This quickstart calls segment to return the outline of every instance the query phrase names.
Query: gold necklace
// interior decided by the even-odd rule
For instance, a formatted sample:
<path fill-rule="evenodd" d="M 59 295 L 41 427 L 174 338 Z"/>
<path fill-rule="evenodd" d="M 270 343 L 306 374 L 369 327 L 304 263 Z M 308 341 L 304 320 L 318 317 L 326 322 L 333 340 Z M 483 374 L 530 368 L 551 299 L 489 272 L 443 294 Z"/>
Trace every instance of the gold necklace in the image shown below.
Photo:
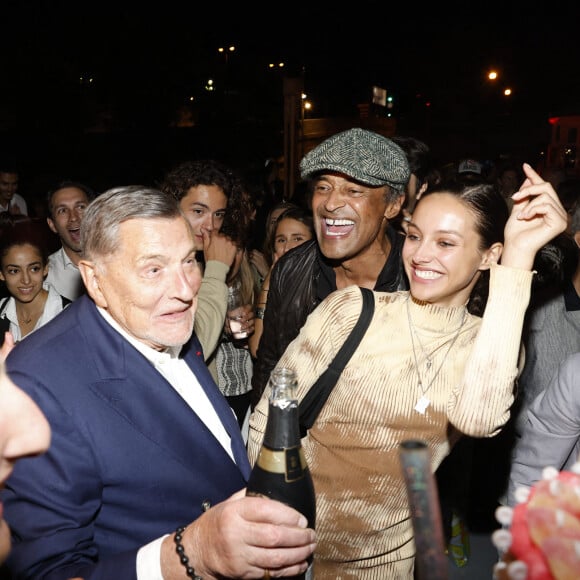
<path fill-rule="evenodd" d="M 442 361 L 425 389 L 423 386 L 423 381 L 420 373 L 415 346 L 414 336 L 416 333 L 411 317 L 409 302 L 412 299 L 410 293 L 407 300 L 407 312 L 409 328 L 411 338 L 415 367 L 418 377 L 418 385 L 421 392 L 421 396 L 417 401 L 414 410 L 421 414 L 425 414 L 427 408 L 431 402 L 426 395 L 430 389 L 441 370 L 449 354 L 451 349 L 455 343 L 465 322 L 466 318 L 467 308 L 464 309 L 460 324 L 455 333 L 444 356 Z M 430 358 L 426 353 L 417 334 L 417 340 L 424 355 L 427 361 L 427 369 L 430 369 L 432 362 Z M 438 349 L 434 349 L 431 355 Z"/>
<path fill-rule="evenodd" d="M 27 324 L 31 323 L 31 322 L 35 316 L 31 314 L 28 318 L 24 318 L 24 316 L 21 317 L 21 321 L 23 324 Z"/>
<path fill-rule="evenodd" d="M 38 312 L 30 314 L 26 319 L 23 312 L 19 314 L 17 309 L 17 316 L 21 323 L 27 325 L 31 323 L 33 319 L 39 320 L 38 319 L 42 314 L 44 310 L 44 308 L 46 304 L 46 298 L 43 302 L 42 306 L 38 311 Z"/>

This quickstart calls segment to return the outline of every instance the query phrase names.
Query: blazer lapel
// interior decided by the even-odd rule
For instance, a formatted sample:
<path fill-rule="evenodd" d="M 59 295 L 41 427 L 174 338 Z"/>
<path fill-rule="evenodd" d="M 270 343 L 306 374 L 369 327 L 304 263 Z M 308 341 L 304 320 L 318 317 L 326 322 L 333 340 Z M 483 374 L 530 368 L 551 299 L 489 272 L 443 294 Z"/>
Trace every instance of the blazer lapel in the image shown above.
<path fill-rule="evenodd" d="M 148 360 L 110 326 L 94 308 L 92 315 L 93 327 L 86 330 L 102 335 L 94 355 L 101 378 L 90 386 L 93 393 L 113 407 L 117 413 L 123 416 L 130 425 L 156 444 L 164 447 L 167 453 L 191 469 L 199 470 L 200 461 L 225 465 L 232 462 L 231 458 L 205 424 Z M 232 440 L 232 451 L 238 468 L 246 480 L 249 475 L 250 469 L 246 451 L 237 421 L 227 402 L 213 381 L 201 354 L 201 346 L 195 341 L 185 352 L 184 359 L 193 371 L 216 411 Z"/>
<path fill-rule="evenodd" d="M 237 464 L 240 468 L 245 478 L 248 478 L 251 470 L 247 454 L 247 450 L 241 434 L 240 428 L 236 417 L 227 401 L 215 383 L 204 359 L 201 345 L 194 335 L 188 344 L 184 347 L 183 354 L 184 359 L 193 371 L 219 416 L 231 439 L 232 443 L 232 450 Z"/>

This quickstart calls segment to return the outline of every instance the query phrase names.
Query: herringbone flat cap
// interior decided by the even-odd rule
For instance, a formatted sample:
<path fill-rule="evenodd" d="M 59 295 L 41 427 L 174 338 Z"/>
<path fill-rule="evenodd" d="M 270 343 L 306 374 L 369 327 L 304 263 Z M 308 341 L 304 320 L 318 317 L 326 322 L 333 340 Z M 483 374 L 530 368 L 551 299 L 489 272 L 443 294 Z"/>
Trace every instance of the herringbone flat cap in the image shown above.
<path fill-rule="evenodd" d="M 381 186 L 388 185 L 397 189 L 404 189 L 407 184 L 410 174 L 409 166 L 404 151 L 395 143 L 389 139 L 375 132 L 359 128 L 353 128 L 332 136 L 324 141 L 304 156 L 300 164 L 301 179 L 307 179 L 320 172 L 331 171 L 343 173 L 355 180 L 371 186 Z"/>

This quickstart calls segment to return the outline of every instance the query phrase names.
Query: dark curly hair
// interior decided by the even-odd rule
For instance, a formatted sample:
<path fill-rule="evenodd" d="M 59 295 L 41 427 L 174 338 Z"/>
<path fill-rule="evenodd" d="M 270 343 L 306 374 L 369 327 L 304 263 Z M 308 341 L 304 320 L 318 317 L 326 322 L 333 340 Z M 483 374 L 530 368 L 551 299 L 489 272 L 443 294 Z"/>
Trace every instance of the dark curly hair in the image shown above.
<path fill-rule="evenodd" d="M 159 186 L 161 190 L 172 195 L 179 202 L 185 196 L 191 188 L 201 185 L 215 185 L 223 191 L 227 199 L 227 210 L 220 232 L 229 237 L 240 247 L 245 246 L 249 236 L 250 221 L 253 208 L 242 178 L 234 169 L 215 159 L 202 159 L 182 162 L 168 172 Z"/>

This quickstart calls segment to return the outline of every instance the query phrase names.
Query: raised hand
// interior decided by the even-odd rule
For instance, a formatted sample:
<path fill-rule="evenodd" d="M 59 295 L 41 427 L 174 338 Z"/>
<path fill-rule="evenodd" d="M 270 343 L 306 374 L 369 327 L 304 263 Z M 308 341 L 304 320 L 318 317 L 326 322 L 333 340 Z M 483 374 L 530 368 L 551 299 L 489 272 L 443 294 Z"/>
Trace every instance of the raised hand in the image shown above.
<path fill-rule="evenodd" d="M 539 174 L 535 172 L 529 164 L 524 163 L 523 168 L 526 178 L 518 192 L 514 193 L 512 197 L 514 203 L 511 214 L 505 229 L 505 241 L 501 261 L 503 265 L 524 269 L 532 269 L 535 255 L 539 249 L 566 229 L 567 225 L 567 214 L 561 203 L 557 194 L 550 183 L 543 180 Z"/>
<path fill-rule="evenodd" d="M 237 248 L 234 242 L 226 236 L 216 231 L 210 231 L 202 229 L 204 248 L 204 257 L 206 262 L 213 260 L 221 261 L 230 267 L 232 265 L 237 252 Z"/>

